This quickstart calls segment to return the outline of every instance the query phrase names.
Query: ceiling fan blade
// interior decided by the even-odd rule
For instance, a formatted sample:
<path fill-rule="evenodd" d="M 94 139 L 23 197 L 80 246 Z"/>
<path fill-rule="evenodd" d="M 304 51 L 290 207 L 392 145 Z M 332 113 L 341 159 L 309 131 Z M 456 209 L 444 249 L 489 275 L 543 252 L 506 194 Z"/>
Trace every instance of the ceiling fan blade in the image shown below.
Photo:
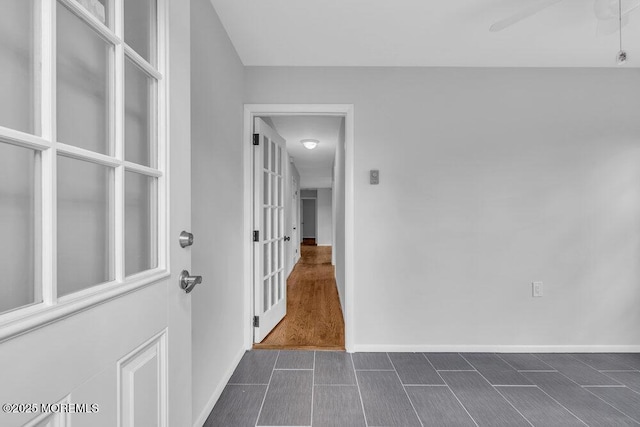
<path fill-rule="evenodd" d="M 542 0 L 537 3 L 532 5 L 513 15 L 508 18 L 504 19 L 493 24 L 490 28 L 490 32 L 498 32 L 523 20 L 538 13 L 543 10 L 564 0 Z"/>
<path fill-rule="evenodd" d="M 640 1 L 636 1 L 631 4 L 631 5 L 626 7 L 625 9 L 623 6 L 622 14 L 623 16 L 628 14 L 637 9 L 640 7 Z"/>

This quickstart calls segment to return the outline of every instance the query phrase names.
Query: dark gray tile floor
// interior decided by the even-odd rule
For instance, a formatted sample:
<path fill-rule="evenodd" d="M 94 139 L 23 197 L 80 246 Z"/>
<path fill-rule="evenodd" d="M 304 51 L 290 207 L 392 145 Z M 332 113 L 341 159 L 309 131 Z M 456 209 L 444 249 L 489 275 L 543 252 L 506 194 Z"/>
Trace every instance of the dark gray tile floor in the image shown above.
<path fill-rule="evenodd" d="M 207 420 L 205 427 L 264 426 L 486 426 L 640 426 L 640 354 L 508 354 L 474 353 L 361 353 L 254 350 L 246 353 Z"/>

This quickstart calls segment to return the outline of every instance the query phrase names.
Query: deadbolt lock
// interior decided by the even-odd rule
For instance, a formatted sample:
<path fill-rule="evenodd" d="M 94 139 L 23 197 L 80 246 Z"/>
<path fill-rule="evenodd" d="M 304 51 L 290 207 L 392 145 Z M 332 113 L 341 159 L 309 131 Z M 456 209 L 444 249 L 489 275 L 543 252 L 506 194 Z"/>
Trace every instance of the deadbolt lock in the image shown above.
<path fill-rule="evenodd" d="M 192 245 L 194 241 L 194 235 L 191 233 L 186 231 L 182 231 L 179 237 L 180 246 L 183 248 L 187 247 Z"/>

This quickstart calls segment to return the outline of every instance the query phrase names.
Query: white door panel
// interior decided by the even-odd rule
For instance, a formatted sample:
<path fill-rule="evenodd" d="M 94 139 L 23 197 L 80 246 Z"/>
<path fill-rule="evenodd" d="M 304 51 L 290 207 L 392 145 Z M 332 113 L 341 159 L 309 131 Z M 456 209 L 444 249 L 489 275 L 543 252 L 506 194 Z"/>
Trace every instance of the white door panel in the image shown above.
<path fill-rule="evenodd" d="M 35 167 L 43 169 L 33 173 L 36 184 L 31 192 L 38 210 L 35 215 L 35 257 L 42 265 L 33 269 L 43 280 L 30 280 L 40 292 L 23 300 L 37 304 L 0 315 L 0 384 L 0 402 L 33 405 L 28 412 L 23 405 L 14 413 L 0 411 L 0 426 L 162 426 L 191 426 L 191 296 L 178 287 L 180 271 L 191 268 L 191 251 L 178 246 L 179 233 L 190 228 L 191 196 L 190 173 L 190 111 L 189 0 L 157 0 L 159 54 L 139 55 L 125 53 L 124 43 L 129 44 L 128 34 L 117 33 L 133 27 L 122 23 L 109 27 L 96 21 L 95 11 L 87 11 L 80 2 L 63 0 L 38 0 L 36 26 L 44 37 L 36 50 L 44 52 L 37 65 L 39 95 L 33 116 L 42 128 L 41 139 L 18 133 L 29 129 L 1 127 L 7 124 L 0 108 L 0 141 L 38 151 Z M 55 58 L 56 12 L 93 35 L 101 46 L 110 48 L 108 57 L 100 49 L 95 57 L 108 65 L 109 100 L 116 99 L 109 109 L 108 135 L 116 147 L 108 155 L 55 140 L 56 99 Z M 100 285 L 83 279 L 83 293 L 61 298 L 66 282 L 56 282 L 58 262 L 66 262 L 64 271 L 73 275 L 73 257 L 64 258 L 56 241 L 56 227 L 63 220 L 73 225 L 72 217 L 55 218 L 65 213 L 55 204 L 64 192 L 57 191 L 56 164 L 75 164 L 81 161 L 107 169 L 109 212 L 98 224 L 111 230 L 107 239 L 76 232 L 71 248 L 81 252 L 83 242 L 101 245 L 114 256 L 99 258 L 109 270 L 109 283 Z M 138 128 L 157 138 L 157 147 L 149 142 L 149 156 L 156 156 L 156 164 L 134 164 L 122 142 L 133 134 L 124 132 L 132 110 L 125 108 L 125 92 L 140 95 L 138 116 L 149 119 Z M 126 248 L 135 238 L 147 243 L 151 256 L 150 270 L 128 278 Z M 150 184 L 144 197 L 132 198 L 155 213 L 135 218 L 149 221 L 143 225 L 130 220 L 132 194 L 127 182 L 132 173 L 147 177 Z M 126 92 L 126 64 L 137 62 L 133 68 L 147 75 L 136 91 Z M 121 19 L 127 8 L 141 6 L 143 2 L 112 0 L 103 3 L 115 8 L 107 13 L 108 19 Z M 67 114 L 82 112 L 82 105 L 72 97 L 63 98 Z M 64 410 L 42 413 L 43 406 L 62 403 L 81 411 Z M 80 178 L 64 187 L 73 191 L 84 185 Z M 7 201 L 5 185 L 0 186 L 0 209 Z M 77 71 L 73 63 L 61 63 L 65 73 Z M 91 127 L 93 122 L 77 117 L 77 126 Z M 85 40 L 74 33 L 64 39 L 79 42 Z M 29 330 L 21 317 L 39 326 Z M 145 227 L 155 231 L 157 236 L 147 237 Z M 80 78 L 63 83 L 88 82 Z M 81 64 L 83 51 L 75 51 Z M 4 332 L 20 330 L 20 336 Z M 12 0 L 7 7 L 23 3 Z M 89 268 L 78 259 L 78 267 Z M 132 234 L 125 231 L 133 222 Z M 83 83 L 79 89 L 93 88 Z M 161 104 L 157 112 L 155 100 Z M 2 281 L 0 287 L 11 285 Z"/>
<path fill-rule="evenodd" d="M 286 314 L 286 297 L 285 256 L 284 187 L 285 176 L 283 163 L 286 151 L 285 141 L 261 119 L 256 117 L 254 134 L 258 134 L 259 144 L 254 146 L 254 230 L 258 232 L 258 238 L 254 245 L 254 314 L 259 320 L 254 333 L 254 342 L 261 342 Z"/>

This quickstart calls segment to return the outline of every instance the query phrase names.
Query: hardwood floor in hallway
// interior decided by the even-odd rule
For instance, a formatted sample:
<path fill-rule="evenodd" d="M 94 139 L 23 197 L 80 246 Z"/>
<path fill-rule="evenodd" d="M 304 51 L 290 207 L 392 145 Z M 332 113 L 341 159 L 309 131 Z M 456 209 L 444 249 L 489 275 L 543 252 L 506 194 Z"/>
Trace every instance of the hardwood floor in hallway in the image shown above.
<path fill-rule="evenodd" d="M 287 315 L 261 343 L 253 345 L 257 349 L 297 349 L 344 350 L 344 322 L 335 280 L 334 268 L 331 264 L 331 247 L 321 246 L 301 245 L 301 257 L 287 281 Z"/>

